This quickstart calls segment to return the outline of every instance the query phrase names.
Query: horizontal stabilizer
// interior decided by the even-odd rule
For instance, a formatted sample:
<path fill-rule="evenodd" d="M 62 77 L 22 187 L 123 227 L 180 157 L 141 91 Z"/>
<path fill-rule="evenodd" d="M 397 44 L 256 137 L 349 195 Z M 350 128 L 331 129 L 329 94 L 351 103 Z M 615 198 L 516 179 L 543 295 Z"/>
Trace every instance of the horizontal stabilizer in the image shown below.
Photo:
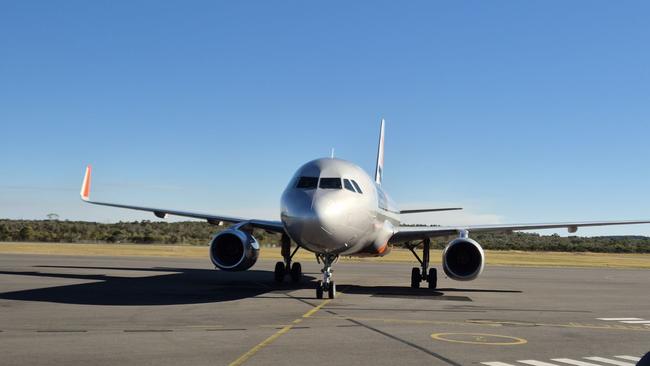
<path fill-rule="evenodd" d="M 415 213 L 432 212 L 445 211 L 449 211 L 462 210 L 462 208 L 430 208 L 426 209 L 422 209 L 402 210 L 401 209 L 400 214 L 410 214 Z"/>

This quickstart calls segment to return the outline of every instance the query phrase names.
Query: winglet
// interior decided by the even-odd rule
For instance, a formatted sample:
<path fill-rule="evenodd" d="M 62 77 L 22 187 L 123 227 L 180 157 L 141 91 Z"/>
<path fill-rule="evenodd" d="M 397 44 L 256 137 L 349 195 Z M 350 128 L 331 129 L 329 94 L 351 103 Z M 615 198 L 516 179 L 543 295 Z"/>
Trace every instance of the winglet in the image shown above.
<path fill-rule="evenodd" d="M 92 171 L 91 165 L 87 165 L 86 169 L 80 192 L 81 199 L 85 201 L 89 201 L 90 190 L 91 178 L 91 169 Z"/>
<path fill-rule="evenodd" d="M 385 122 L 382 117 L 380 128 L 380 133 L 378 150 L 377 157 L 376 165 L 375 180 L 376 184 L 381 185 L 382 180 L 383 176 L 384 152 L 384 128 Z"/>

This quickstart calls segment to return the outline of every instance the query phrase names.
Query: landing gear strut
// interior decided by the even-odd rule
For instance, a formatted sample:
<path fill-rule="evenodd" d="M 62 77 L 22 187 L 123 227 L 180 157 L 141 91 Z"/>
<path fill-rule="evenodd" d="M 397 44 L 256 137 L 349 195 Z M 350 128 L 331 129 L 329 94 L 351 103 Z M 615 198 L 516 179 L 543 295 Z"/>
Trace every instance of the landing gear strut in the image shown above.
<path fill-rule="evenodd" d="M 323 274 L 323 280 L 319 280 L 317 283 L 316 292 L 316 297 L 321 300 L 325 291 L 327 292 L 329 299 L 334 299 L 336 296 L 336 285 L 332 279 L 332 274 L 331 267 L 334 262 L 338 259 L 338 255 L 328 254 L 317 254 L 317 260 L 323 263 L 323 268 L 321 271 Z"/>
<path fill-rule="evenodd" d="M 430 252 L 431 240 L 428 238 L 423 241 L 422 259 L 421 259 L 415 251 L 415 247 L 410 247 L 408 248 L 414 255 L 421 265 L 421 268 L 413 267 L 411 274 L 411 288 L 420 288 L 420 282 L 424 281 L 428 283 L 428 288 L 433 289 L 437 288 L 437 270 L 434 268 L 429 268 L 430 258 Z"/>
<path fill-rule="evenodd" d="M 296 246 L 292 253 L 291 249 L 291 241 L 287 234 L 283 234 L 281 241 L 281 251 L 284 261 L 276 263 L 274 273 L 275 282 L 283 282 L 286 274 L 290 275 L 292 282 L 296 283 L 300 281 L 302 277 L 302 271 L 301 264 L 297 262 L 292 264 L 292 258 L 300 247 Z"/>

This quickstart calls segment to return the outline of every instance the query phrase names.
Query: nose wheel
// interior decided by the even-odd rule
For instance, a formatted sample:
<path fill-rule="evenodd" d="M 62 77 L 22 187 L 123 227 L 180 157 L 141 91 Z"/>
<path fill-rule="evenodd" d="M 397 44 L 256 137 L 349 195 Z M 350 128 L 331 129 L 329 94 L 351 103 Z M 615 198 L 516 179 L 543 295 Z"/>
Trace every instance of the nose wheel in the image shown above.
<path fill-rule="evenodd" d="M 331 268 L 333 263 L 338 259 L 338 256 L 329 254 L 317 254 L 317 260 L 323 263 L 323 268 L 321 271 L 323 274 L 323 280 L 317 281 L 316 290 L 316 299 L 322 299 L 326 292 L 329 299 L 334 299 L 336 296 L 336 285 L 332 278 L 332 272 Z"/>
<path fill-rule="evenodd" d="M 290 239 L 286 234 L 282 236 L 282 246 L 281 251 L 284 261 L 275 263 L 274 276 L 275 281 L 279 283 L 283 282 L 286 275 L 290 276 L 292 282 L 297 283 L 302 279 L 302 268 L 300 263 L 296 262 L 292 263 L 292 259 L 298 250 L 298 245 L 292 252 L 290 247 L 291 243 Z"/>
<path fill-rule="evenodd" d="M 409 247 L 409 249 L 420 263 L 421 264 L 421 268 L 416 267 L 412 268 L 411 277 L 411 288 L 420 288 L 420 282 L 427 282 L 429 289 L 437 289 L 437 270 L 434 268 L 429 268 L 430 244 L 430 239 L 426 238 L 423 242 L 423 249 L 422 258 L 420 258 L 414 249 L 416 247 Z"/>

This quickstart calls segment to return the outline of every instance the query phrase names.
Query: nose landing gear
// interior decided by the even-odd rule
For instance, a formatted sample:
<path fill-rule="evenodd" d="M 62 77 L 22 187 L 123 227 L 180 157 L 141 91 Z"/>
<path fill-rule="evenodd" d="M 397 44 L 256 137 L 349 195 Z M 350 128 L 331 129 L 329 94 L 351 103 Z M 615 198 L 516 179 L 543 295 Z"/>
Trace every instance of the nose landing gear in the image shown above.
<path fill-rule="evenodd" d="M 281 251 L 284 261 L 275 263 L 274 277 L 275 281 L 279 283 L 284 281 L 285 275 L 289 273 L 292 282 L 296 283 L 300 281 L 302 277 L 302 271 L 301 264 L 297 262 L 292 264 L 292 259 L 300 247 L 298 246 L 291 252 L 291 240 L 286 234 L 282 236 L 282 246 Z"/>
<path fill-rule="evenodd" d="M 317 254 L 316 256 L 318 261 L 323 263 L 324 267 L 321 271 L 323 274 L 323 280 L 319 280 L 317 283 L 316 292 L 316 296 L 318 299 L 322 299 L 325 291 L 327 292 L 329 299 L 334 299 L 336 296 L 336 285 L 332 279 L 332 274 L 331 267 L 334 262 L 338 259 L 338 255 L 328 254 Z"/>
<path fill-rule="evenodd" d="M 420 282 L 427 282 L 430 289 L 437 289 L 437 270 L 434 268 L 429 268 L 430 256 L 430 248 L 431 242 L 429 238 L 428 238 L 423 241 L 423 251 L 421 259 L 415 251 L 415 247 L 409 247 L 409 249 L 420 263 L 422 268 L 413 267 L 411 274 L 411 288 L 420 288 Z"/>

